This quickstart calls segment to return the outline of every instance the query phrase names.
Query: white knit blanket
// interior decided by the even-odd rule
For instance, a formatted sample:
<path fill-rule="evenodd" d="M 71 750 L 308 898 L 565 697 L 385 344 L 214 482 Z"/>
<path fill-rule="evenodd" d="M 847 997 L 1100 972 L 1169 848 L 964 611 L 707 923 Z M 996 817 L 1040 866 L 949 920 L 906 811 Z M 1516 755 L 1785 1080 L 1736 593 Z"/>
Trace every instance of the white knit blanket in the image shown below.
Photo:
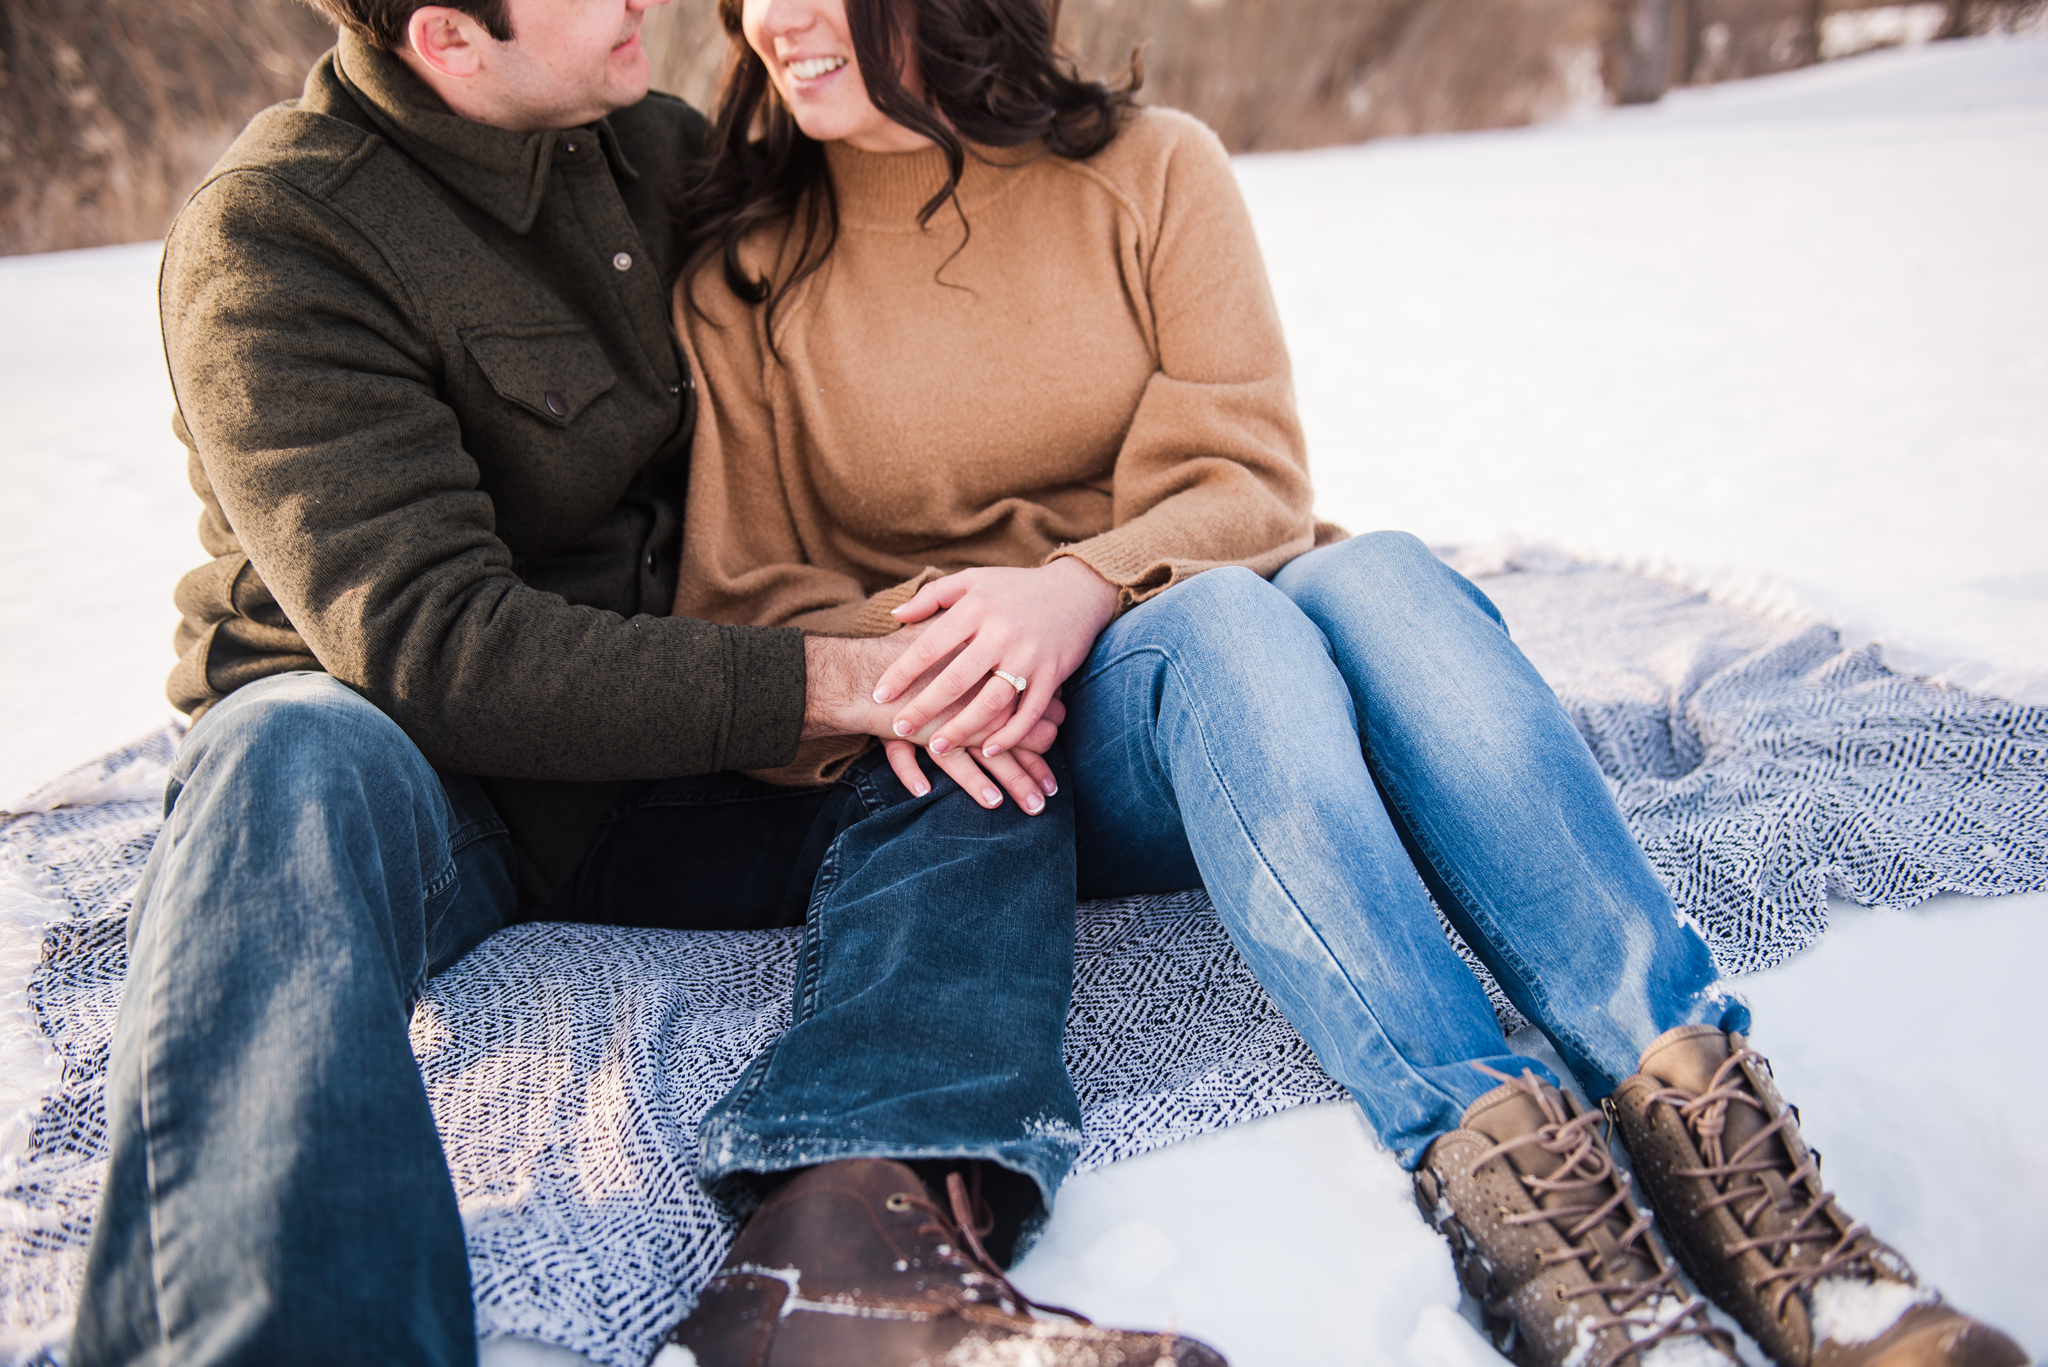
<path fill-rule="evenodd" d="M 1730 974 L 1774 965 L 1824 933 L 1828 895 L 1902 906 L 1942 892 L 2000 894 L 2048 888 L 2048 712 L 1901 677 L 1821 624 L 1746 610 L 1658 579 L 1530 554 L 1466 562 L 1577 721 L 1645 849 Z M 697 1118 L 786 1020 L 795 933 L 689 934 L 550 924 L 501 931 L 432 985 L 411 1027 L 466 1222 L 480 1334 L 520 1334 L 576 1350 L 599 1362 L 637 1367 L 721 1257 L 732 1227 L 692 1181 Z M 50 784 L 0 827 L 0 1363 L 34 1362 L 66 1335 L 104 1165 L 104 1068 L 125 968 L 123 918 L 156 829 L 163 773 L 177 738 L 169 729 Z M 1245 970 L 1199 891 L 1084 906 L 1067 1050 L 1085 1116 L 1084 1170 L 1222 1126 L 1341 1094 Z"/>

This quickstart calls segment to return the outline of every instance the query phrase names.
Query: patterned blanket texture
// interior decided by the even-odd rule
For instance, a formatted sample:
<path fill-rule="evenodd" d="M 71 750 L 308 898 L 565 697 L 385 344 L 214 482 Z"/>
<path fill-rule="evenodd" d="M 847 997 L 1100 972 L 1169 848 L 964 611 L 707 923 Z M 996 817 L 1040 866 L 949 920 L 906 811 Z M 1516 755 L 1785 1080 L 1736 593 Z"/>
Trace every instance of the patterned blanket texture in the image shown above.
<path fill-rule="evenodd" d="M 1753 611 L 1660 579 L 1531 552 L 1458 564 L 1477 575 L 1578 724 L 1643 846 L 1731 975 L 1776 965 L 1824 934 L 1829 896 L 1903 907 L 1940 893 L 2001 894 L 2048 888 L 2048 712 L 1891 673 L 1873 648 L 1846 649 L 1834 629 L 1791 614 Z M 690 934 L 557 924 L 507 928 L 431 984 L 411 1027 L 466 1221 L 480 1334 L 531 1336 L 621 1367 L 637 1367 L 717 1264 L 734 1229 L 691 1179 L 698 1117 L 787 1019 L 795 932 Z M 69 1326 L 105 1162 L 104 1073 L 125 970 L 124 925 L 129 899 L 158 827 L 162 783 L 178 734 L 169 728 L 52 783 L 0 823 L 0 1363 L 47 1361 Z M 1084 1170 L 1223 1126 L 1343 1095 L 1243 966 L 1199 890 L 1084 906 L 1067 1054 L 1085 1112 Z M 1522 1024 L 1494 990 L 1504 1027 Z"/>

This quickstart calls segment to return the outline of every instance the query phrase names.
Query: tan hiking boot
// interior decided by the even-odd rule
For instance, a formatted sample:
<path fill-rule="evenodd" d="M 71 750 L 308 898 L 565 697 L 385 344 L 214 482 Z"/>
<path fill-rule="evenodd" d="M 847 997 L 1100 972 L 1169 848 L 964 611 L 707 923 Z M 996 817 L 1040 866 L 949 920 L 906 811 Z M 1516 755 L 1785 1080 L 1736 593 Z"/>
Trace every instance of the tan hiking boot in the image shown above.
<path fill-rule="evenodd" d="M 1599 1114 L 1580 1111 L 1570 1098 L 1527 1073 L 1474 1101 L 1457 1129 L 1434 1140 L 1414 1178 L 1418 1204 L 1430 1224 L 1448 1238 L 1465 1289 L 1484 1306 L 1496 1348 L 1522 1367 L 1736 1367 L 1731 1336 L 1708 1322 L 1705 1303 L 1679 1289 L 1672 1265 L 1628 1195 L 1628 1178 L 1615 1169 Z"/>
<path fill-rule="evenodd" d="M 1204 1344 L 1172 1334 L 1139 1334 L 1101 1328 L 1068 1311 L 1064 1322 L 1040 1320 L 985 1252 L 986 1210 L 957 1171 L 947 1177 L 947 1206 L 942 1208 L 912 1168 L 880 1159 L 830 1162 L 802 1173 L 774 1192 L 746 1225 L 690 1315 L 666 1336 L 649 1367 L 1089 1367 L 1226 1367 L 1225 1360 Z"/>
<path fill-rule="evenodd" d="M 1607 1100 L 1644 1191 L 1675 1254 L 1702 1291 L 1737 1320 L 1780 1367 L 2024 1367 L 2028 1355 L 2007 1336 L 1948 1307 L 1932 1289 L 1921 1287 L 1907 1262 L 1839 1208 L 1819 1180 L 1819 1156 L 1803 1142 L 1795 1113 L 1777 1092 L 1767 1063 L 1737 1034 L 1702 1025 L 1669 1030 L 1648 1048 L 1639 1070 Z"/>

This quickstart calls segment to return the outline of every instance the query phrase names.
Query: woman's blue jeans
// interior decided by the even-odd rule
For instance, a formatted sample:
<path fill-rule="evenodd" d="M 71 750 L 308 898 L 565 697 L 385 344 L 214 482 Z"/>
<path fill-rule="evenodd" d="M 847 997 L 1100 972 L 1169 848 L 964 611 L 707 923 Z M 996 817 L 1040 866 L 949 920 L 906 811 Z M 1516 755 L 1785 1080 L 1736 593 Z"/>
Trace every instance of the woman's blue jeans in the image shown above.
<path fill-rule="evenodd" d="M 408 1017 L 428 978 L 518 915 L 708 930 L 804 925 L 794 1025 L 705 1120 L 703 1175 L 712 1180 L 847 1157 L 990 1158 L 1002 1166 L 1013 1205 L 1047 1204 L 1078 1152 L 1080 1111 L 1061 1058 L 1074 949 L 1072 806 L 1061 796 L 1033 819 L 1008 804 L 990 813 L 940 774 L 926 797 L 913 799 L 875 755 L 830 787 L 789 790 L 726 773 L 634 785 L 613 811 L 584 865 L 549 908 L 519 907 L 510 836 L 474 779 L 438 774 L 389 718 L 326 674 L 289 674 L 244 686 L 195 724 L 173 765 L 165 821 L 130 913 L 128 978 L 108 1066 L 109 1165 L 68 1362 L 98 1364 L 474 1363 L 476 1346 L 462 1222 L 408 1034 Z"/>
<path fill-rule="evenodd" d="M 1667 1028 L 1700 1022 L 1745 1029 L 1747 1010 L 1725 991 L 1704 942 L 1682 917 L 1629 833 L 1584 742 L 1482 592 L 1405 533 L 1371 533 L 1297 558 L 1271 584 L 1241 569 L 1206 571 L 1115 621 L 1068 684 L 1064 741 L 1074 779 L 1080 887 L 1083 897 L 1203 885 L 1260 982 L 1363 1109 L 1381 1140 L 1409 1168 L 1496 1081 L 1472 1065 L 1549 1076 L 1540 1064 L 1510 1054 L 1482 988 L 1440 931 L 1431 897 L 1596 1099 L 1636 1069 L 1642 1050 Z"/>

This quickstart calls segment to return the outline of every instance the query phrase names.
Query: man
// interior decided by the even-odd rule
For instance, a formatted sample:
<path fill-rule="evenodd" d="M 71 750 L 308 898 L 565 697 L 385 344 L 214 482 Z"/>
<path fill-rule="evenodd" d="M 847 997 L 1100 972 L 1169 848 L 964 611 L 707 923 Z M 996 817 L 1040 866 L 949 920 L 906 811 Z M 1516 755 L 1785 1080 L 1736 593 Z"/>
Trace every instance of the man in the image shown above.
<path fill-rule="evenodd" d="M 910 791 L 870 755 L 829 786 L 776 787 L 733 772 L 789 764 L 801 738 L 890 734 L 867 691 L 901 646 L 669 619 L 693 387 L 669 326 L 670 212 L 703 121 L 679 101 L 649 94 L 639 28 L 652 0 L 316 0 L 344 31 L 296 101 L 260 114 L 189 203 L 167 240 L 160 296 L 165 343 L 210 562 L 183 579 L 174 702 L 195 716 L 166 792 L 166 820 L 130 917 L 130 973 L 109 1070 L 110 1163 L 70 1363 L 471 1363 L 477 1351 L 461 1221 L 406 1033 L 424 981 L 508 920 L 549 917 L 702 928 L 806 925 L 795 1023 L 710 1117 L 703 1176 L 762 1206 L 726 1276 L 690 1323 L 698 1361 L 750 1360 L 758 1306 L 776 1305 L 777 1362 L 909 1362 L 1025 1336 L 1036 1362 L 1220 1362 L 1188 1341 L 1035 1321 L 998 1267 L 1024 1220 L 1043 1210 L 1077 1153 L 1080 1115 L 1059 1051 L 1072 970 L 1072 816 L 1043 766 L 994 769 L 1029 816 L 1001 802 L 972 768 Z M 773 1289 L 747 1282 L 753 1264 L 779 1269 Z M 1041 726 L 1025 749 L 1046 756 L 1055 732 Z"/>

